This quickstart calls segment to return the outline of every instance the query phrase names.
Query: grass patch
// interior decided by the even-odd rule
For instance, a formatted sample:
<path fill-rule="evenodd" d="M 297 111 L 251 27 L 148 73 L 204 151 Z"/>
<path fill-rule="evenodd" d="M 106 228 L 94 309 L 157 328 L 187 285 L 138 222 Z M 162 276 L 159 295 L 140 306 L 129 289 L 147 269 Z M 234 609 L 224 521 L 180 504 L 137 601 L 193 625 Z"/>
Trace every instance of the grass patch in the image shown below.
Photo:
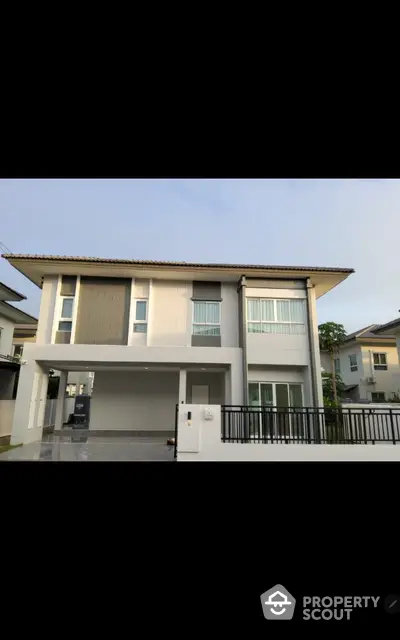
<path fill-rule="evenodd" d="M 12 449 L 22 446 L 22 442 L 21 444 L 17 444 L 11 445 L 12 444 L 4 445 L 0 445 L 0 454 Z"/>

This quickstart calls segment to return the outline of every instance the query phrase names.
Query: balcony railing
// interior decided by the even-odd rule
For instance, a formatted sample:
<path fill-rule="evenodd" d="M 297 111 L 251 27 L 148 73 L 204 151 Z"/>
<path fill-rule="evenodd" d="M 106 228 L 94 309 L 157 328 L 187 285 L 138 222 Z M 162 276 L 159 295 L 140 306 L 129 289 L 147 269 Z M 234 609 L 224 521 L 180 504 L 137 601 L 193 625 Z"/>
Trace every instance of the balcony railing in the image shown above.
<path fill-rule="evenodd" d="M 273 407 L 269 406 L 221 406 L 222 429 L 221 438 L 223 442 L 241 443 L 288 444 L 353 444 L 400 443 L 400 404 L 398 409 L 341 408 L 335 409 L 306 407 L 302 408 Z"/>

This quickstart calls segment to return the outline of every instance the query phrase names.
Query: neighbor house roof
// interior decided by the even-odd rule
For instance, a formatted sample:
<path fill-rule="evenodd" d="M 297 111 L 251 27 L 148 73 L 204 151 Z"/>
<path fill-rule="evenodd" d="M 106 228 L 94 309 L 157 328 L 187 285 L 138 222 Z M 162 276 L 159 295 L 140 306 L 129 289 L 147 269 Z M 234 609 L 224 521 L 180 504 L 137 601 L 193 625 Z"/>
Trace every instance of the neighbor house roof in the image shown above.
<path fill-rule="evenodd" d="M 0 283 L 0 300 L 3 301 L 20 301 L 27 298 L 24 295 L 19 293 L 8 286 L 1 282 Z"/>
<path fill-rule="evenodd" d="M 373 324 L 365 327 L 357 331 L 347 335 L 345 341 L 346 342 L 360 338 L 361 340 L 368 339 L 379 339 L 385 337 L 385 339 L 395 339 L 395 335 L 384 335 L 386 336 L 377 335 L 378 329 L 382 326 L 378 324 Z"/>
<path fill-rule="evenodd" d="M 381 325 L 379 325 L 379 327 L 376 331 L 377 333 L 382 334 L 392 330 L 398 330 L 400 327 L 400 318 L 391 321 L 385 324 Z"/>
<path fill-rule="evenodd" d="M 14 306 L 3 301 L 0 301 L 0 315 L 10 320 L 15 323 L 23 325 L 25 324 L 30 325 L 34 323 L 37 324 L 37 319 Z"/>

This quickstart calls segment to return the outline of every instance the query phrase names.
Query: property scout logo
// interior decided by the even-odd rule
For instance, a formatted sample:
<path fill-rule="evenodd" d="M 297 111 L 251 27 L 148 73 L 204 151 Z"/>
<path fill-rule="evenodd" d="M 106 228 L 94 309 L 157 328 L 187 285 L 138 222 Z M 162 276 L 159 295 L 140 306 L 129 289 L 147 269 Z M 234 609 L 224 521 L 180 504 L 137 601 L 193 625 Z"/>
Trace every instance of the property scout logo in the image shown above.
<path fill-rule="evenodd" d="M 313 596 L 304 596 L 302 600 L 303 610 L 302 609 L 303 620 L 349 620 L 353 610 L 359 607 L 363 608 L 372 607 L 376 608 L 381 596 L 336 596 L 332 597 L 328 596 L 321 597 Z M 283 586 L 278 584 L 273 587 L 261 595 L 261 600 L 264 617 L 269 620 L 292 620 L 296 604 L 296 600 Z M 385 607 L 389 612 L 389 604 L 392 608 L 396 608 L 394 604 L 388 603 L 386 607 L 386 600 Z"/>

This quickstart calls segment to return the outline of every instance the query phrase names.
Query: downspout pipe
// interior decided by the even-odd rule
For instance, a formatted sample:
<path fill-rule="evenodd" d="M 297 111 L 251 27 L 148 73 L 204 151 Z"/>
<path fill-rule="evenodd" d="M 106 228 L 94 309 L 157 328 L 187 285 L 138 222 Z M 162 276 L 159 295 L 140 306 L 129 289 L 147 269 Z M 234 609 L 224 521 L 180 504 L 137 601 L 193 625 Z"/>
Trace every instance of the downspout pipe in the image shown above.
<path fill-rule="evenodd" d="M 319 344 L 316 344 L 314 337 L 313 326 L 313 321 L 311 293 L 313 287 L 308 277 L 306 281 L 307 301 L 307 323 L 308 331 L 309 353 L 311 380 L 311 394 L 312 406 L 317 407 L 318 403 L 317 378 L 316 375 L 321 373 L 315 371 L 315 361 L 314 354 L 316 349 L 319 349 Z"/>
<path fill-rule="evenodd" d="M 240 345 L 242 349 L 242 360 L 243 394 L 243 405 L 247 407 L 249 402 L 248 393 L 248 373 L 247 350 L 247 317 L 246 294 L 246 276 L 241 276 L 238 285 L 237 291 L 239 298 L 239 335 Z"/>

